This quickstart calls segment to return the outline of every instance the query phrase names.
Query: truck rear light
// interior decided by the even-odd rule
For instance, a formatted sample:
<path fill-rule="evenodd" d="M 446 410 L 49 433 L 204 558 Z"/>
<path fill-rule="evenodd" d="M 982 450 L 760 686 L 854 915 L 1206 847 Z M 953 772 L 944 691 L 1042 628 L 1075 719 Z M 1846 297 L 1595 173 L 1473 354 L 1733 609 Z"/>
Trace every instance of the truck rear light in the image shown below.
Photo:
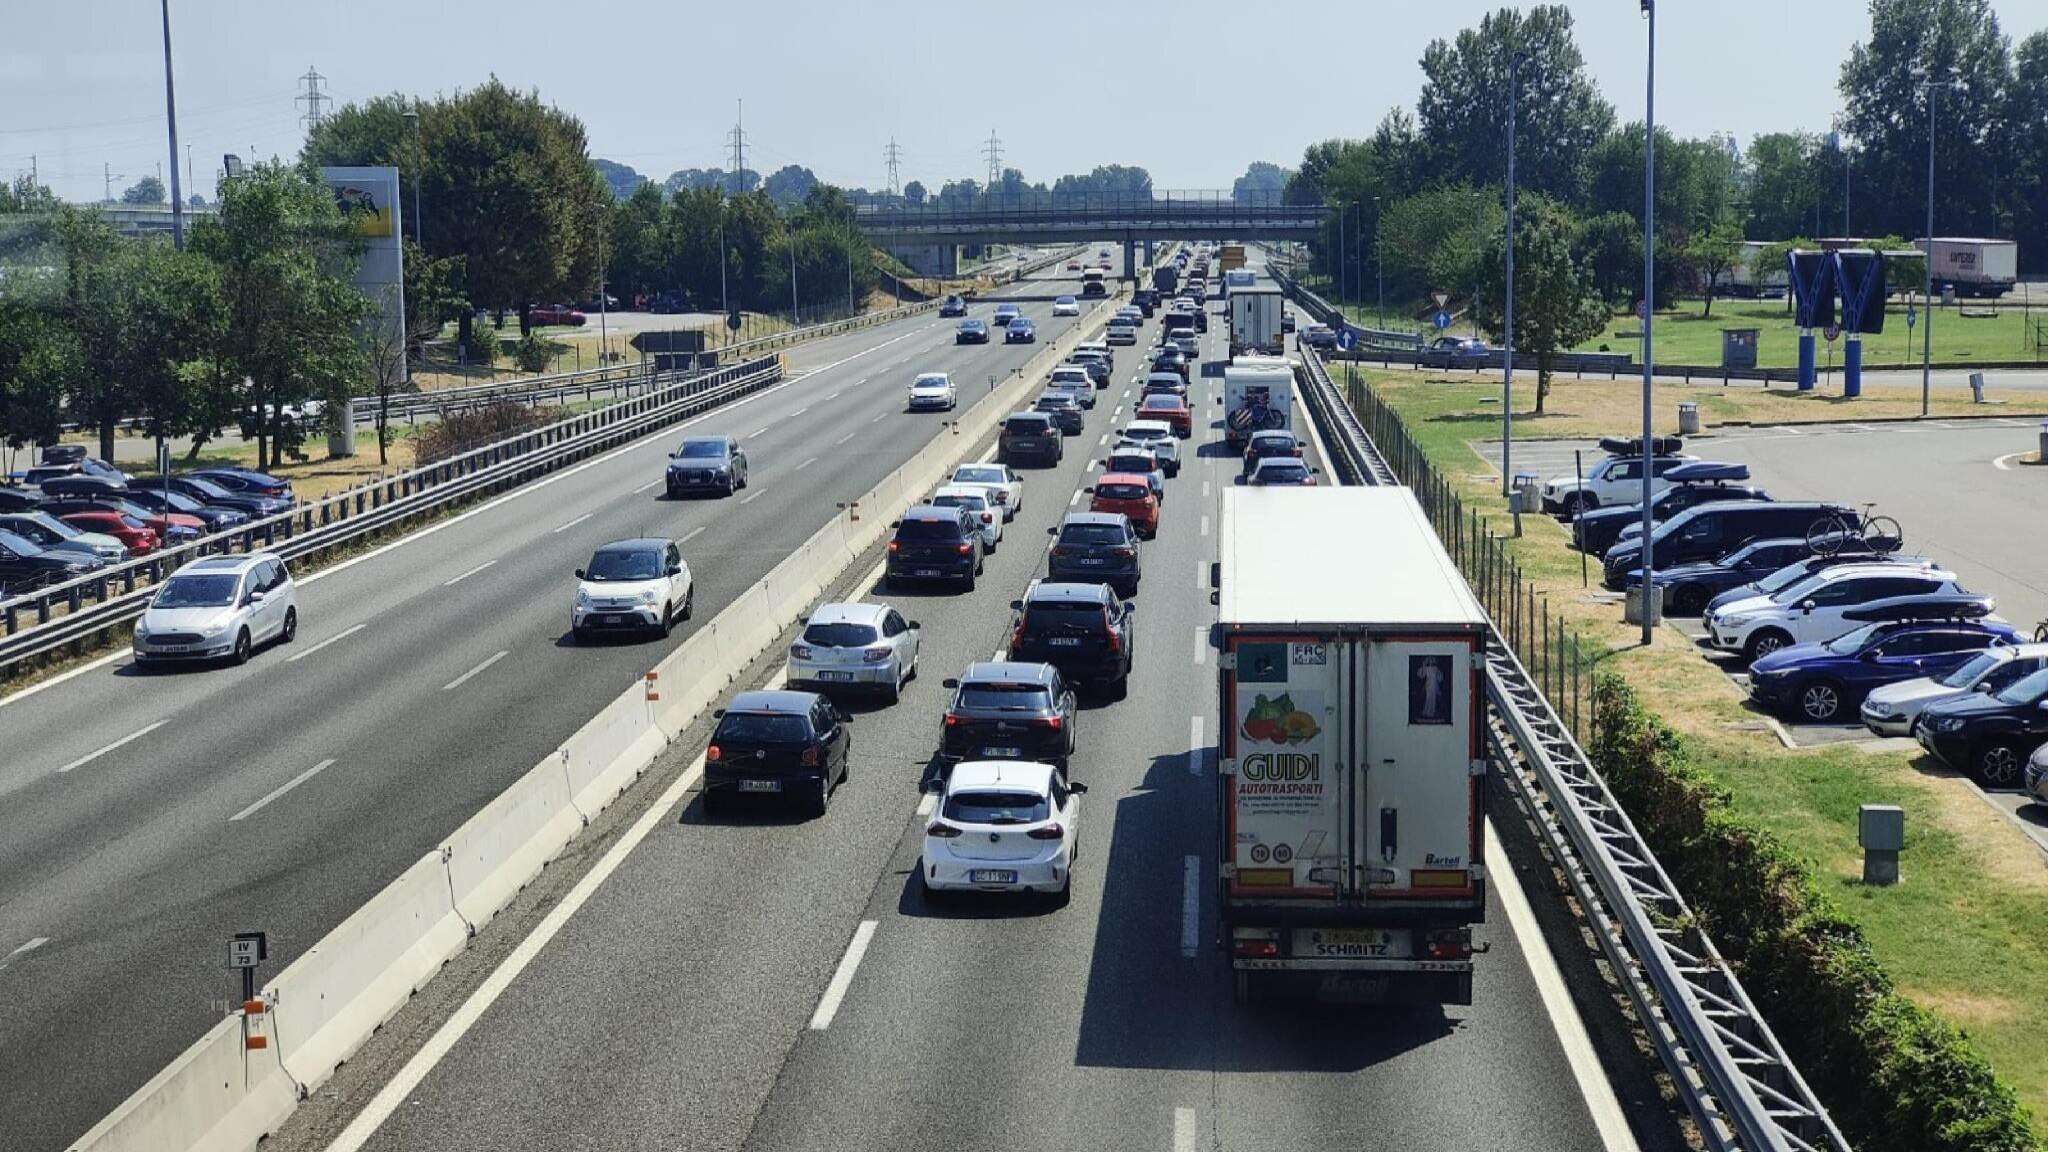
<path fill-rule="evenodd" d="M 1413 869 L 1409 876 L 1411 885 L 1416 888 L 1439 888 L 1460 889 L 1470 886 L 1470 876 L 1468 871 L 1463 869 Z"/>
<path fill-rule="evenodd" d="M 1239 958 L 1268 959 L 1277 958 L 1280 954 L 1278 941 L 1270 938 L 1246 938 L 1240 937 L 1233 941 L 1233 954 Z"/>
<path fill-rule="evenodd" d="M 1472 954 L 1471 932 L 1467 927 L 1430 931 L 1426 938 L 1426 951 L 1429 958 L 1435 960 L 1469 960 Z"/>
<path fill-rule="evenodd" d="M 1032 829 L 1026 832 L 1027 837 L 1034 840 L 1055 841 L 1062 839 L 1065 834 L 1064 827 L 1056 822 Z"/>

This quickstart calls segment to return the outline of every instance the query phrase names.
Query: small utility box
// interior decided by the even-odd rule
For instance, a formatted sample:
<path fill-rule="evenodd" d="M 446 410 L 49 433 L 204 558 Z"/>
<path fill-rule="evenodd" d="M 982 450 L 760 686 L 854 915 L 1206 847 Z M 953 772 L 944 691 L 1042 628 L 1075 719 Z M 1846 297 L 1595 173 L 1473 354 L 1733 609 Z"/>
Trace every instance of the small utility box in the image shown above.
<path fill-rule="evenodd" d="M 1650 625 L 1662 624 L 1662 608 L 1663 590 L 1659 585 L 1639 584 L 1627 591 L 1624 606 L 1624 619 L 1626 624 L 1639 625 L 1644 624 L 1646 615 Z"/>
<path fill-rule="evenodd" d="M 1864 850 L 1864 864 L 1863 879 L 1866 884 L 1885 886 L 1897 884 L 1900 878 L 1899 857 L 1904 845 L 1904 821 L 1902 808 L 1891 805 L 1862 805 L 1859 811 L 1859 843 Z"/>
<path fill-rule="evenodd" d="M 1759 328 L 1731 328 L 1722 330 L 1722 368 L 1727 369 L 1754 369 L 1757 365 L 1757 356 Z"/>

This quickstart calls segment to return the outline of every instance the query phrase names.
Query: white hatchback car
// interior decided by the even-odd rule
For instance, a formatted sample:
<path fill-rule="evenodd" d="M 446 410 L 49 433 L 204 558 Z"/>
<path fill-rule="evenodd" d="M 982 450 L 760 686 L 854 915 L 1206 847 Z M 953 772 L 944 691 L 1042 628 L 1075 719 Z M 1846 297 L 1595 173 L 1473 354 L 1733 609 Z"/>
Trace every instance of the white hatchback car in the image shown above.
<path fill-rule="evenodd" d="M 1001 540 L 1006 520 L 988 487 L 980 485 L 945 485 L 937 489 L 929 501 L 933 506 L 965 508 L 977 517 L 985 553 L 995 553 Z"/>
<path fill-rule="evenodd" d="M 1105 345 L 1136 345 L 1138 330 L 1137 324 L 1120 319 L 1110 321 L 1105 334 Z"/>
<path fill-rule="evenodd" d="M 1178 439 L 1170 425 L 1163 421 L 1145 420 L 1132 420 L 1119 434 L 1119 444 L 1128 443 L 1140 444 L 1155 454 L 1168 477 L 1177 476 L 1180 470 Z"/>
<path fill-rule="evenodd" d="M 2034 643 L 1990 648 L 1941 677 L 1923 677 L 1882 686 L 1869 692 L 1860 710 L 1860 718 L 1871 731 L 1882 736 L 1910 736 L 1915 721 L 1928 705 L 1981 692 L 1996 692 L 2048 666 L 2048 644 Z"/>
<path fill-rule="evenodd" d="M 947 482 L 948 486 L 976 486 L 988 489 L 998 507 L 1002 509 L 1005 520 L 1013 520 L 1022 508 L 1024 499 L 1024 481 L 1007 465 L 991 463 L 964 463 L 957 466 Z"/>
<path fill-rule="evenodd" d="M 951 410 L 957 406 L 957 391 L 949 376 L 944 373 L 920 373 L 909 386 L 908 405 L 909 410 Z"/>
<path fill-rule="evenodd" d="M 965 761 L 954 766 L 944 782 L 934 816 L 925 833 L 918 874 L 929 897 L 952 891 L 1049 893 L 1064 902 L 1071 889 L 1071 868 L 1077 849 L 1079 785 L 1067 785 L 1052 764 L 1013 761 Z"/>
<path fill-rule="evenodd" d="M 1079 316 L 1080 308 L 1076 298 L 1069 295 L 1064 295 L 1057 298 L 1053 304 L 1052 315 L 1056 317 L 1065 316 Z"/>
<path fill-rule="evenodd" d="M 1703 620 L 1714 648 L 1739 652 L 1752 661 L 1788 645 L 1830 640 L 1859 626 L 1843 614 L 1850 610 L 1895 597 L 1964 593 L 1951 571 L 1894 564 L 1849 564 L 1823 570 L 1772 595 L 1738 600 L 1708 610 Z"/>
<path fill-rule="evenodd" d="M 257 645 L 273 639 L 286 644 L 295 638 L 298 627 L 295 584 L 283 559 L 271 552 L 205 557 L 180 568 L 159 588 L 133 629 L 132 651 L 137 664 L 226 657 L 238 664 L 246 662 Z"/>
<path fill-rule="evenodd" d="M 588 566 L 574 572 L 579 582 L 571 612 L 571 632 L 578 640 L 601 631 L 652 631 L 665 638 L 676 619 L 688 620 L 693 612 L 694 580 L 676 541 L 662 538 L 638 538 L 608 543 L 596 549 Z"/>
<path fill-rule="evenodd" d="M 919 623 L 907 620 L 890 605 L 860 602 L 823 604 L 808 616 L 802 634 L 789 647 L 786 663 L 787 686 L 823 693 L 839 690 L 875 690 L 891 703 L 896 702 L 903 684 L 916 675 L 921 636 Z"/>

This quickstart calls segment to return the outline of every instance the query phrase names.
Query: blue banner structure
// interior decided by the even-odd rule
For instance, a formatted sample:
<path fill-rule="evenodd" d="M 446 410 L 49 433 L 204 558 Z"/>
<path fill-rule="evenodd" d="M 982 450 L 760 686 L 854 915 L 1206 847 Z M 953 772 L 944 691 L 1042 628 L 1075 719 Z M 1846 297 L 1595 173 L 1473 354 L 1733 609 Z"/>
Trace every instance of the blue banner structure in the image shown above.
<path fill-rule="evenodd" d="M 1885 265 L 1882 253 L 1868 249 L 1842 249 L 1833 252 L 1834 278 L 1841 300 L 1842 326 L 1849 335 L 1845 350 L 1844 371 L 1844 398 L 1860 397 L 1862 361 L 1861 335 L 1882 333 L 1885 307 Z"/>
<path fill-rule="evenodd" d="M 1798 390 L 1807 391 L 1814 389 L 1816 377 L 1816 351 L 1813 329 L 1834 323 L 1835 314 L 1834 263 L 1830 253 L 1794 249 L 1787 256 L 1789 278 L 1795 306 L 1795 322 L 1800 330 Z"/>

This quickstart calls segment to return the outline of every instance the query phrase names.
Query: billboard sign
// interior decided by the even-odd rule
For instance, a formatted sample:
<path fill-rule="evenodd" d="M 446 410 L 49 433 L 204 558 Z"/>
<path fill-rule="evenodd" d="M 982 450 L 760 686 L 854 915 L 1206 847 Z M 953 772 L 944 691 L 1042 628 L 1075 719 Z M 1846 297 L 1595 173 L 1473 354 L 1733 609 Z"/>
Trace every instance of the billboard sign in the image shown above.
<path fill-rule="evenodd" d="M 324 167 L 319 171 L 344 216 L 352 219 L 363 243 L 353 285 L 374 303 L 375 312 L 364 324 L 363 340 L 374 348 L 371 370 L 404 375 L 403 251 L 400 230 L 400 182 L 396 167 L 374 167 Z M 353 451 L 353 421 L 344 404 L 338 426 L 330 428 L 330 449 L 345 452 Z M 371 379 L 368 389 L 374 393 L 379 382 Z"/>

